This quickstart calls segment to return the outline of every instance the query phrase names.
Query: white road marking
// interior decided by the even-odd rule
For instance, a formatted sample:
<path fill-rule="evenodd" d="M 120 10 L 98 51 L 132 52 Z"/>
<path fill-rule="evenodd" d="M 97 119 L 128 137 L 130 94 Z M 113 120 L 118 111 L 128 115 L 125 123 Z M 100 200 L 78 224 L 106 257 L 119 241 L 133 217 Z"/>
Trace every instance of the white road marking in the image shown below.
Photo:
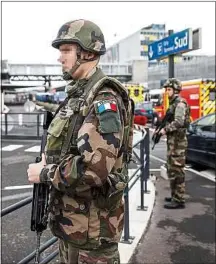
<path fill-rule="evenodd" d="M 28 189 L 33 188 L 33 185 L 23 185 L 19 186 L 10 186 L 4 187 L 3 191 L 4 190 L 13 190 L 24 189 Z"/>
<path fill-rule="evenodd" d="M 166 163 L 166 160 L 164 160 L 153 155 L 149 155 L 151 156 L 149 157 L 159 161 L 163 163 Z"/>
<path fill-rule="evenodd" d="M 200 171 L 200 172 L 195 170 L 191 168 L 186 169 L 188 168 L 185 169 L 189 171 L 190 171 L 205 178 L 210 180 L 214 182 L 215 182 L 215 174 L 213 173 L 211 174 L 205 171 Z"/>
<path fill-rule="evenodd" d="M 151 169 L 148 171 L 152 172 L 156 171 L 160 171 L 160 169 Z"/>
<path fill-rule="evenodd" d="M 11 151 L 15 150 L 24 146 L 25 145 L 9 145 L 4 147 L 3 146 L 2 151 Z"/>
<path fill-rule="evenodd" d="M 209 180 L 214 182 L 216 181 L 215 179 L 215 175 L 212 169 L 212 171 L 202 171 L 200 172 L 191 168 L 189 168 L 185 167 L 185 170 L 188 171 L 189 171 L 196 174 Z M 163 163 L 166 163 L 166 161 L 155 156 L 151 155 L 150 156 L 150 157 Z"/>
<path fill-rule="evenodd" d="M 3 202 L 17 199 L 24 198 L 30 196 L 32 196 L 32 192 L 27 192 L 25 193 L 17 194 L 8 196 L 2 197 L 1 201 Z"/>
<path fill-rule="evenodd" d="M 26 149 L 25 148 L 25 152 L 38 152 L 39 153 L 40 152 L 40 148 L 42 147 L 39 146 L 33 146 L 33 147 Z"/>

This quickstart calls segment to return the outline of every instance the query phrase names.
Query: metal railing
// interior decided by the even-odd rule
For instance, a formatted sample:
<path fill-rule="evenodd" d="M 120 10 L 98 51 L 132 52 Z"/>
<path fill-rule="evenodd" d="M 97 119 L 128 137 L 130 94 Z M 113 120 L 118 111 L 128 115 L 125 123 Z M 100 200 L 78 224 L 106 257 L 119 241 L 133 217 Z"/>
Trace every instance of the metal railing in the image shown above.
<path fill-rule="evenodd" d="M 5 139 L 34 139 L 36 140 L 41 138 L 43 131 L 43 124 L 44 114 L 43 112 L 23 113 L 19 113 L 7 112 L 9 113 L 5 113 L 1 114 L 1 130 L 2 138 Z"/>
<path fill-rule="evenodd" d="M 137 142 L 133 146 L 133 153 L 136 158 L 140 163 L 137 168 L 131 176 L 125 189 L 124 194 L 125 206 L 124 225 L 124 229 L 122 239 L 119 243 L 124 243 L 131 244 L 135 237 L 130 235 L 129 207 L 129 192 L 140 178 L 140 206 L 137 207 L 137 210 L 147 211 L 148 207 L 144 205 L 144 194 L 149 192 L 147 189 L 147 183 L 149 176 L 149 146 L 150 142 L 149 135 L 149 128 L 142 129 L 142 138 Z M 9 214 L 31 203 L 32 201 L 32 197 L 29 197 L 16 203 L 1 210 L 1 217 Z M 41 253 L 57 242 L 58 239 L 56 237 L 52 237 L 51 239 L 47 241 L 42 245 L 40 246 L 39 251 Z M 58 250 L 56 250 L 40 261 L 40 264 L 44 264 L 48 263 L 55 258 L 58 254 Z M 20 264 L 26 264 L 33 259 L 34 259 L 36 251 L 33 251 L 27 256 L 17 263 Z M 138 155 L 134 149 L 140 144 L 140 155 Z M 137 175 L 138 171 L 140 173 Z"/>

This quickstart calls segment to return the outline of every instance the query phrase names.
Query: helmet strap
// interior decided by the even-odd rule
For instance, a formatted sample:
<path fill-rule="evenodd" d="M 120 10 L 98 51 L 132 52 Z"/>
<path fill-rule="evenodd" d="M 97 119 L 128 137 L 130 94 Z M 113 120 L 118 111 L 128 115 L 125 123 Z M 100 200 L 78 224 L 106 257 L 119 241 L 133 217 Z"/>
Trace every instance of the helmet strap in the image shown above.
<path fill-rule="evenodd" d="M 97 58 L 97 56 L 94 57 L 90 59 L 81 59 L 81 49 L 78 45 L 76 55 L 77 55 L 77 59 L 74 66 L 67 72 L 66 71 L 63 75 L 63 79 L 66 80 L 71 80 L 73 79 L 72 74 L 78 69 L 81 64 L 96 60 Z"/>

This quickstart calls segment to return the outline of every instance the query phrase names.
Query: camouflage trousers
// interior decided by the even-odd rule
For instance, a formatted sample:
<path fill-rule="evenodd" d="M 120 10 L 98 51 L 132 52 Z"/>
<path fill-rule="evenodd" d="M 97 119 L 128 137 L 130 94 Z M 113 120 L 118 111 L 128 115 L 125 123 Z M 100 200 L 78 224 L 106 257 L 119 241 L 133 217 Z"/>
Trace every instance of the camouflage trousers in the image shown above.
<path fill-rule="evenodd" d="M 177 202 L 179 202 L 184 203 L 185 201 L 184 194 L 185 196 L 185 171 L 184 171 L 186 156 L 186 152 L 187 142 L 185 138 L 175 138 L 167 136 L 167 173 L 170 183 L 171 195 L 173 199 Z"/>
<path fill-rule="evenodd" d="M 117 243 L 109 244 L 111 245 L 106 244 L 106 246 L 102 246 L 92 250 L 85 250 L 73 247 L 74 246 L 70 243 L 60 239 L 59 242 L 59 248 L 60 264 L 120 264 L 120 258 L 118 249 L 118 245 Z"/>

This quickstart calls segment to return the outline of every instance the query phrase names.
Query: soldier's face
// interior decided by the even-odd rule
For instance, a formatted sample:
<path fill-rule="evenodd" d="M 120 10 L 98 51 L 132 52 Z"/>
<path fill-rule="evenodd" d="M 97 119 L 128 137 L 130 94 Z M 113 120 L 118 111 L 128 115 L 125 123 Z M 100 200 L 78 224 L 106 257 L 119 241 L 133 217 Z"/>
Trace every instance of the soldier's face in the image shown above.
<path fill-rule="evenodd" d="M 166 90 L 166 92 L 168 96 L 168 98 L 172 98 L 174 94 L 174 92 L 173 88 L 169 87 L 167 87 Z"/>
<path fill-rule="evenodd" d="M 60 56 L 58 60 L 62 65 L 62 68 L 63 72 L 67 72 L 74 66 L 77 59 L 76 50 L 77 50 L 77 46 L 74 44 L 63 44 L 59 46 Z"/>

